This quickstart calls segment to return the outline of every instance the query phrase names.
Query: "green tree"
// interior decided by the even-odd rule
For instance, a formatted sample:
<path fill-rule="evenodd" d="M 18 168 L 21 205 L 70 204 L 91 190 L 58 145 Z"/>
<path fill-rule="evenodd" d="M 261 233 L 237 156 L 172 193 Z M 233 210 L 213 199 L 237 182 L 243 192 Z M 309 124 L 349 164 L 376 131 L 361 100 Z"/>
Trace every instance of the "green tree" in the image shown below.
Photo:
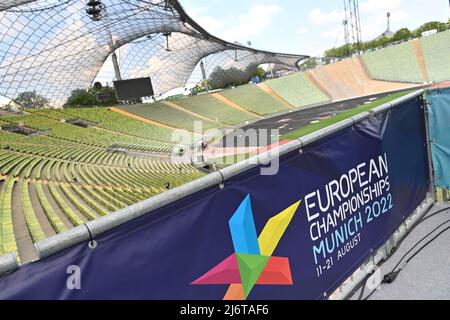
<path fill-rule="evenodd" d="M 108 106 L 112 105 L 117 104 L 117 101 L 114 88 L 108 87 L 104 87 L 98 91 L 94 88 L 84 89 L 76 89 L 72 91 L 71 95 L 68 99 L 64 106 L 73 108 L 80 107 Z M 98 94 L 109 94 L 112 99 L 105 101 L 100 101 L 96 98 Z"/>
<path fill-rule="evenodd" d="M 212 90 L 224 88 L 232 86 L 237 86 L 245 84 L 249 82 L 251 78 L 258 66 L 257 64 L 251 64 L 244 70 L 233 67 L 227 69 L 217 66 L 209 76 L 208 79 L 208 83 Z"/>
<path fill-rule="evenodd" d="M 333 48 L 325 52 L 325 56 L 324 57 L 327 62 L 329 62 L 333 59 L 342 59 L 350 56 L 352 52 L 353 49 L 351 45 L 346 44 L 342 46 L 337 48 Z"/>
<path fill-rule="evenodd" d="M 448 26 L 447 24 L 442 22 L 436 21 L 431 21 L 433 22 L 428 22 L 424 24 L 417 29 L 414 34 L 416 37 L 420 37 L 421 36 L 423 32 L 435 29 L 439 32 L 441 32 L 447 30 Z"/>
<path fill-rule="evenodd" d="M 377 47 L 388 47 L 386 46 L 390 43 L 390 39 L 388 37 L 384 36 L 383 36 L 379 38 L 375 41 L 376 48 Z"/>
<path fill-rule="evenodd" d="M 317 65 L 317 60 L 314 58 L 310 58 L 304 63 L 300 66 L 300 69 L 303 71 L 312 69 L 316 67 Z"/>
<path fill-rule="evenodd" d="M 253 72 L 251 76 L 252 78 L 255 77 L 260 77 L 258 78 L 262 79 L 264 78 L 266 73 L 264 69 L 260 67 L 256 67 L 255 71 Z"/>
<path fill-rule="evenodd" d="M 20 105 L 24 108 L 32 109 L 33 108 L 42 108 L 48 105 L 49 101 L 45 97 L 41 96 L 34 91 L 29 91 L 27 92 L 23 92 L 18 95 L 15 100 L 16 103 Z"/>
<path fill-rule="evenodd" d="M 402 41 L 409 40 L 412 36 L 412 32 L 407 28 L 401 28 L 395 33 L 391 39 L 391 42 Z"/>

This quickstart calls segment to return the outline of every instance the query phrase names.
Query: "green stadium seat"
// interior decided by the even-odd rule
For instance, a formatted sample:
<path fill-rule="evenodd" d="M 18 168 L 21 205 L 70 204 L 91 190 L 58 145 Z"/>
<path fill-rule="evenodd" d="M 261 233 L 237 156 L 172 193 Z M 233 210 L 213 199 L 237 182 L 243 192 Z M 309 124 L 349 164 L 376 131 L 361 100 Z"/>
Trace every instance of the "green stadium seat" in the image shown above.
<path fill-rule="evenodd" d="M 439 82 L 446 81 L 450 80 L 450 30 L 449 30 L 421 38 L 422 48 L 423 46 L 423 52 L 425 59 L 425 63 L 428 74 L 430 80 L 434 82 Z"/>
<path fill-rule="evenodd" d="M 256 85 L 245 85 L 231 89 L 225 90 L 220 92 L 220 94 L 233 102 L 246 109 L 259 115 L 266 115 L 283 111 L 290 110 L 287 106 L 280 101 L 271 96 L 262 90 Z"/>
<path fill-rule="evenodd" d="M 280 96 L 295 107 L 303 107 L 328 102 L 330 99 L 321 91 L 306 77 L 304 73 L 296 73 L 291 75 L 286 76 L 276 79 L 267 81 L 266 84 Z"/>
<path fill-rule="evenodd" d="M 219 100 L 215 98 L 210 95 L 201 95 L 192 97 L 175 100 L 174 102 L 178 105 L 188 110 L 201 115 L 215 122 L 231 125 L 239 123 L 244 122 L 253 118 L 250 114 L 233 108 L 227 105 Z"/>
<path fill-rule="evenodd" d="M 423 83 L 424 79 L 419 67 L 415 52 L 410 42 L 406 42 L 400 44 L 389 46 L 389 47 L 366 53 L 362 56 L 365 64 L 368 70 L 374 79 L 378 80 L 402 82 Z"/>

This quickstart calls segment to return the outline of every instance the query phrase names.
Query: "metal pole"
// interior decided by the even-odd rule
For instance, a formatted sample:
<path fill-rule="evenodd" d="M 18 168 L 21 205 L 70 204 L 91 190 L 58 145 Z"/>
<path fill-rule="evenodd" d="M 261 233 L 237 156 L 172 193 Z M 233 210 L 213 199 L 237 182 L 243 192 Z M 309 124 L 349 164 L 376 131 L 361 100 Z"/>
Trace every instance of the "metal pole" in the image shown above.
<path fill-rule="evenodd" d="M 117 56 L 115 52 L 113 52 L 111 58 L 112 58 L 112 62 L 113 64 L 116 77 L 116 79 L 120 81 L 122 79 L 118 62 Z"/>
<path fill-rule="evenodd" d="M 203 59 L 200 64 L 201 72 L 202 72 L 203 84 L 205 89 L 208 94 L 209 92 L 209 90 L 207 80 L 205 67 Z"/>
<path fill-rule="evenodd" d="M 345 42 L 347 46 L 351 45 L 349 43 L 349 37 L 348 26 L 348 22 L 349 21 L 345 20 L 343 21 L 344 31 Z"/>
<path fill-rule="evenodd" d="M 348 18 L 348 14 L 346 0 L 344 0 L 343 3 L 344 3 L 344 7 L 345 19 L 343 23 L 344 24 L 345 40 L 346 44 L 349 45 L 350 45 L 350 38 L 348 26 L 349 21 Z"/>
<path fill-rule="evenodd" d="M 359 4 L 359 0 L 355 0 L 355 13 L 356 17 L 357 35 L 357 46 L 359 51 L 358 54 L 361 54 L 362 46 L 362 30 L 360 17 Z"/>
<path fill-rule="evenodd" d="M 106 5 L 103 4 L 103 8 L 105 13 L 105 23 L 108 35 L 109 46 L 112 53 L 111 57 L 115 73 L 116 80 L 122 80 L 120 69 L 116 53 L 115 52 L 115 43 L 112 34 L 110 26 L 110 20 L 107 11 Z"/>
<path fill-rule="evenodd" d="M 431 141 L 429 123 L 429 116 L 428 105 L 422 94 L 419 98 L 421 99 L 422 105 L 424 112 L 424 118 L 426 134 L 426 146 L 428 155 L 429 177 L 429 186 L 430 184 L 429 191 L 434 201 L 436 202 L 437 200 L 437 192 L 435 182 L 435 177 L 433 160 L 432 155 L 431 145 L 433 142 Z"/>

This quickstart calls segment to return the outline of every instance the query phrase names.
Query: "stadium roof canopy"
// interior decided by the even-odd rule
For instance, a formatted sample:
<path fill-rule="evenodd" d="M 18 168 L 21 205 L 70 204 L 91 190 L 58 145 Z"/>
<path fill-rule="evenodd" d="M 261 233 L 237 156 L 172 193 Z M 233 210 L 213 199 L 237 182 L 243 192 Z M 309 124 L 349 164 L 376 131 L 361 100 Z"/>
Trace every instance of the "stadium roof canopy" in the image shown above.
<path fill-rule="evenodd" d="M 90 86 L 98 77 L 114 79 L 114 72 L 107 62 L 110 55 L 117 50 L 119 54 L 119 63 L 123 79 L 151 76 L 156 96 L 173 89 L 182 87 L 192 80 L 192 74 L 202 59 L 205 63 L 207 76 L 216 76 L 224 70 L 234 70 L 243 73 L 248 72 L 253 67 L 267 62 L 294 68 L 307 56 L 276 53 L 258 50 L 222 40 L 210 34 L 189 17 L 177 0 L 102 0 L 103 5 L 102 16 L 98 21 L 94 21 L 86 12 L 87 0 L 3 0 L 0 4 L 0 94 L 14 100 L 20 93 L 33 91 L 49 100 L 51 105 L 62 106 L 74 89 L 84 89 Z M 229 76 L 230 72 L 223 74 Z"/>

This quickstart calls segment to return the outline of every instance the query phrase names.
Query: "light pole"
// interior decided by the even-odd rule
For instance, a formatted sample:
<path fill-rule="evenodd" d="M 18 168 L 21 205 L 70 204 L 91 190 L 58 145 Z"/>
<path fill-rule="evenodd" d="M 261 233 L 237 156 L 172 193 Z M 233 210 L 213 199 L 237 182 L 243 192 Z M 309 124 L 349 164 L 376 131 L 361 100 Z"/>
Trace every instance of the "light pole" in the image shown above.
<path fill-rule="evenodd" d="M 108 41 L 110 49 L 112 53 L 111 57 L 115 73 L 116 79 L 118 80 L 122 80 L 118 61 L 117 56 L 115 52 L 115 43 L 112 34 L 110 26 L 110 20 L 108 15 L 106 6 L 99 0 L 89 0 L 87 3 L 87 7 L 86 12 L 92 20 L 96 22 L 101 20 L 104 15 L 105 19 L 105 24 L 106 30 L 108 34 Z"/>

